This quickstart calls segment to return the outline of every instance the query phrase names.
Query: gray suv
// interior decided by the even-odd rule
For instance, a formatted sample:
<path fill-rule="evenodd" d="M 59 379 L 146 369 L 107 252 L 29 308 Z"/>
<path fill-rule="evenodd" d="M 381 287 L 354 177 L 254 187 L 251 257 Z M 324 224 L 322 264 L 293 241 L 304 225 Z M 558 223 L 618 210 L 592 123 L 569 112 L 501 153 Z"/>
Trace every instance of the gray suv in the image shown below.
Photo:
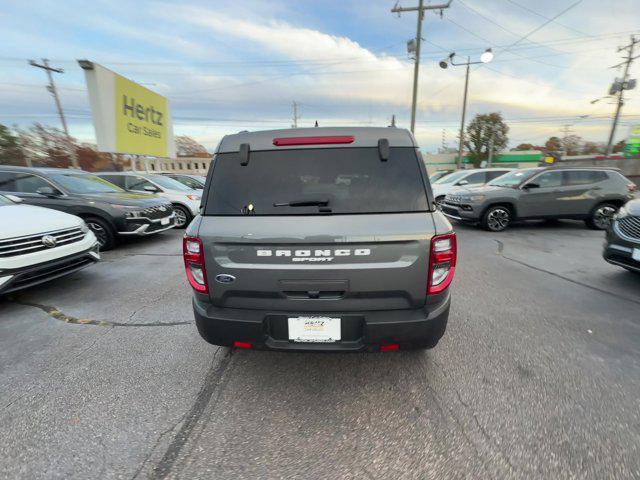
<path fill-rule="evenodd" d="M 612 217 L 621 206 L 633 197 L 634 184 L 615 169 L 595 168 L 548 167 L 517 170 L 500 177 L 483 187 L 471 188 L 460 188 L 448 193 L 442 205 L 442 211 L 448 217 L 459 221 L 477 223 L 491 231 L 503 231 L 515 220 L 544 219 L 583 219 L 590 228 L 604 230 L 610 225 Z"/>
<path fill-rule="evenodd" d="M 223 138 L 217 150 L 214 166 L 210 169 L 203 195 L 201 212 L 188 227 L 184 241 L 184 258 L 187 278 L 193 290 L 193 308 L 198 329 L 204 340 L 217 345 L 274 350 L 351 351 L 395 350 L 407 348 L 432 348 L 445 333 L 450 303 L 449 288 L 456 264 L 456 237 L 448 220 L 435 208 L 430 185 L 414 139 L 407 130 L 392 128 L 316 128 L 237 133 Z"/>

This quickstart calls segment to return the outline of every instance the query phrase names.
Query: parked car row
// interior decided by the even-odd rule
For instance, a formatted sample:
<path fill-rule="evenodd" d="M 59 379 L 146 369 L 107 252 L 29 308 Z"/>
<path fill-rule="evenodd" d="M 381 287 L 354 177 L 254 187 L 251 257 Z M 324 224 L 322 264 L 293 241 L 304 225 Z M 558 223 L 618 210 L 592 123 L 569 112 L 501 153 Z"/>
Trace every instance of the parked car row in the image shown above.
<path fill-rule="evenodd" d="M 605 260 L 610 263 L 624 268 L 632 272 L 640 273 L 640 200 L 635 199 L 629 202 L 619 209 L 613 220 L 611 227 L 607 231 L 607 235 L 603 255 Z"/>
<path fill-rule="evenodd" d="M 132 172 L 91 174 L 76 169 L 12 167 L 2 165 L 0 169 L 0 231 L 0 294 L 27 287 L 74 272 L 100 260 L 100 250 L 112 249 L 122 237 L 152 235 L 175 227 L 184 229 L 198 212 L 202 190 L 193 189 L 176 180 L 163 175 L 141 174 Z"/>
<path fill-rule="evenodd" d="M 451 219 L 458 221 L 479 224 L 485 229 L 495 232 L 504 230 L 515 221 L 538 219 L 573 219 L 584 220 L 589 228 L 604 230 L 608 228 L 614 215 L 626 202 L 634 198 L 635 185 L 615 169 L 608 168 L 556 167 L 538 167 L 511 171 L 491 181 L 485 185 L 472 185 L 466 184 L 450 189 L 440 205 L 444 214 Z M 449 178 L 444 176 L 441 181 Z"/>

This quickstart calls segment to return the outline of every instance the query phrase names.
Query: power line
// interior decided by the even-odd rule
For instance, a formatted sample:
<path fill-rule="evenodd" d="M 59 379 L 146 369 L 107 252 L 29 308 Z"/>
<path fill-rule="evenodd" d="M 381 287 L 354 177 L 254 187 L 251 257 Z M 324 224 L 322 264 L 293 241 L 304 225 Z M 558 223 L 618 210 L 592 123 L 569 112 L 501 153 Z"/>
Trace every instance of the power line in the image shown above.
<path fill-rule="evenodd" d="M 508 2 L 537 16 L 544 19 L 549 20 L 565 28 L 573 31 L 582 35 L 590 37 L 591 35 L 582 31 L 566 25 L 560 22 L 552 20 L 536 11 L 526 6 L 512 0 L 507 0 Z"/>

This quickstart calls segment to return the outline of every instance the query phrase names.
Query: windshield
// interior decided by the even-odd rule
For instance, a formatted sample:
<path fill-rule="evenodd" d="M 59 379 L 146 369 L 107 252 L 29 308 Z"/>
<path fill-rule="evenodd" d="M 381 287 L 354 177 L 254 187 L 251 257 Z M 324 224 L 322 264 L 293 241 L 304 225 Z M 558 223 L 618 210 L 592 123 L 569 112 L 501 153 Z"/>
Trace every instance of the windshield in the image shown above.
<path fill-rule="evenodd" d="M 194 190 L 188 187 L 176 180 L 172 178 L 160 175 L 145 175 L 144 177 L 162 187 L 166 189 L 172 190 L 187 191 L 192 192 L 190 191 Z"/>
<path fill-rule="evenodd" d="M 465 176 L 469 174 L 469 171 L 464 170 L 461 170 L 454 172 L 444 176 L 432 183 L 437 184 L 453 183 Z"/>
<path fill-rule="evenodd" d="M 494 180 L 487 184 L 493 186 L 508 187 L 515 187 L 519 185 L 528 178 L 541 170 L 539 169 L 528 169 L 524 170 L 517 170 L 506 174 L 501 176 Z"/>
<path fill-rule="evenodd" d="M 413 148 L 392 148 L 389 160 L 385 162 L 380 161 L 377 148 L 335 148 L 298 150 L 251 152 L 248 166 L 241 166 L 237 153 L 219 154 L 210 195 L 205 209 L 208 215 L 239 215 L 245 212 L 257 215 L 285 215 L 331 213 L 380 213 L 428 211 L 428 206 L 424 184 L 415 152 Z"/>
<path fill-rule="evenodd" d="M 68 173 L 69 174 L 54 174 L 50 177 L 61 185 L 67 190 L 72 193 L 84 194 L 99 193 L 114 193 L 125 192 L 121 188 L 99 177 L 93 175 Z"/>

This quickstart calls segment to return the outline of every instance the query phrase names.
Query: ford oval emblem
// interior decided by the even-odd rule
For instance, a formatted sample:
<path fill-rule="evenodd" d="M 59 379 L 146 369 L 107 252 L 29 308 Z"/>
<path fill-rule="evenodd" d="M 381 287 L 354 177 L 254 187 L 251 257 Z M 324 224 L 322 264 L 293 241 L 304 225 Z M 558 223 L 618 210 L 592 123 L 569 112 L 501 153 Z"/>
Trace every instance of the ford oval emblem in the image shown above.
<path fill-rule="evenodd" d="M 220 283 L 227 284 L 234 282 L 236 278 L 234 276 L 226 274 L 220 274 L 215 277 L 216 281 Z"/>

